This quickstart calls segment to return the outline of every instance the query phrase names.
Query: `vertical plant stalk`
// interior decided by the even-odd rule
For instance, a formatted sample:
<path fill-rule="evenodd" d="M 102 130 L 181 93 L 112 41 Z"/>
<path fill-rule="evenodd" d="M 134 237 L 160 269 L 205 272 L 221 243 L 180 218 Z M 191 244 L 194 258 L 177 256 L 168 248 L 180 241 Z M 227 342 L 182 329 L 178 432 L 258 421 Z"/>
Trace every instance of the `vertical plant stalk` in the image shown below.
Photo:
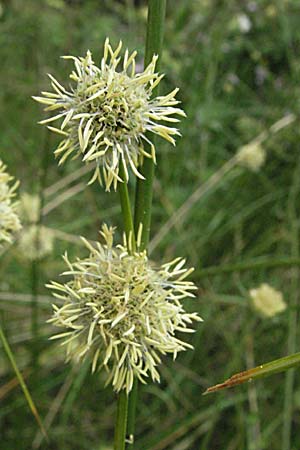
<path fill-rule="evenodd" d="M 294 259 L 299 257 L 298 217 L 296 208 L 300 185 L 299 175 L 300 163 L 300 158 L 295 169 L 288 201 L 287 212 L 291 230 L 291 255 Z M 295 353 L 297 340 L 298 316 L 297 310 L 299 301 L 299 268 L 294 268 L 292 272 L 291 287 L 291 301 L 289 307 L 287 354 L 290 355 Z M 285 385 L 283 419 L 282 446 L 282 450 L 291 450 L 291 437 L 293 413 L 293 394 L 294 388 L 295 370 L 291 370 L 286 374 Z"/>
<path fill-rule="evenodd" d="M 128 395 L 123 389 L 118 395 L 117 404 L 117 408 L 115 428 L 114 445 L 114 450 L 125 450 L 126 434 L 127 427 L 128 405 Z M 120 199 L 122 214 L 123 218 L 124 230 L 128 240 L 131 240 L 132 246 L 132 250 L 135 251 L 135 237 L 133 220 L 132 215 L 129 195 L 128 190 L 127 183 L 118 183 L 118 188 Z M 125 173 L 123 163 L 121 163 L 120 168 L 120 177 L 125 180 Z"/>
<path fill-rule="evenodd" d="M 124 230 L 128 239 L 130 238 L 132 241 L 132 248 L 134 252 L 136 246 L 135 243 L 135 236 L 133 219 L 131 209 L 131 207 L 127 183 L 118 183 L 118 188 L 120 199 L 122 213 L 123 219 Z M 125 173 L 123 164 L 121 161 L 119 174 L 122 179 L 125 179 Z"/>
<path fill-rule="evenodd" d="M 39 352 L 39 327 L 38 304 L 38 294 L 40 275 L 40 266 L 41 262 L 37 260 L 34 260 L 31 265 L 31 292 L 32 296 L 31 305 L 31 334 L 32 338 L 31 353 L 31 362 L 33 370 L 33 375 L 35 376 L 36 369 L 38 368 Z M 42 212 L 44 204 L 44 190 L 46 183 L 46 177 L 49 160 L 50 134 L 48 130 L 47 130 L 44 138 L 43 153 L 40 166 L 40 172 L 38 189 L 38 193 L 40 200 L 40 206 L 37 224 L 38 227 L 42 225 L 43 217 Z M 35 246 L 38 253 L 40 242 L 39 230 L 37 233 Z"/>
<path fill-rule="evenodd" d="M 140 224 L 143 226 L 142 231 L 140 250 L 147 249 L 150 235 L 152 199 L 153 193 L 154 163 L 152 159 L 145 158 L 143 165 L 140 169 L 141 174 L 144 176 L 145 180 L 137 179 L 136 189 L 134 223 L 135 234 L 137 234 Z M 145 68 L 151 61 L 154 54 L 159 56 L 156 67 L 158 72 L 160 68 L 162 50 L 164 26 L 166 7 L 166 0 L 149 0 L 148 5 L 148 17 L 144 64 Z M 127 433 L 132 450 L 134 444 L 135 422 L 136 411 L 138 391 L 138 383 L 135 379 L 129 399 L 128 412 L 128 429 Z M 152 95 L 157 97 L 159 89 L 159 85 L 153 91 Z M 153 141 L 155 146 L 155 137 Z"/>
<path fill-rule="evenodd" d="M 141 223 L 143 226 L 141 242 L 141 249 L 146 249 L 148 245 L 150 232 L 151 218 L 152 195 L 153 191 L 154 168 L 154 164 L 153 160 L 145 157 L 143 165 L 140 169 L 141 174 L 144 176 L 145 180 L 137 179 L 135 205 L 135 214 L 134 221 L 135 231 L 136 234 Z M 166 0 L 149 0 L 148 7 L 148 17 L 146 43 L 144 64 L 145 68 L 151 61 L 154 54 L 159 56 L 156 66 L 156 70 L 160 71 L 161 56 L 162 50 L 164 24 L 166 5 Z M 159 91 L 159 84 L 152 92 L 152 96 L 157 96 Z M 153 138 L 153 142 L 155 143 L 156 138 Z"/>
<path fill-rule="evenodd" d="M 121 390 L 118 396 L 117 407 L 117 411 L 115 431 L 114 444 L 114 450 L 125 450 L 126 434 L 127 425 L 128 403 L 128 396 L 125 390 Z"/>

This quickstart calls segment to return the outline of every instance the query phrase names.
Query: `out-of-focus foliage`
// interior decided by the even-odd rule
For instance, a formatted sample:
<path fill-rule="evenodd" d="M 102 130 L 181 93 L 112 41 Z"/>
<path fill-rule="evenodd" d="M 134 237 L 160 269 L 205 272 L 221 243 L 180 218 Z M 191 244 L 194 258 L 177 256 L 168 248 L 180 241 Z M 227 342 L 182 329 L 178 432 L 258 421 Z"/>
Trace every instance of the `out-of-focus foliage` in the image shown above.
<path fill-rule="evenodd" d="M 287 409 L 284 405 L 285 375 L 213 396 L 200 397 L 205 388 L 245 368 L 283 356 L 300 347 L 297 322 L 299 270 L 279 261 L 299 258 L 299 218 L 300 163 L 298 118 L 300 91 L 300 3 L 296 0 L 169 0 L 168 5 L 163 63 L 164 80 L 161 93 L 166 93 L 175 85 L 180 88 L 179 97 L 188 117 L 181 122 L 181 137 L 175 149 L 161 141 L 157 147 L 158 161 L 153 210 L 153 237 L 187 198 L 241 148 L 288 114 L 294 113 L 297 118 L 290 126 L 268 136 L 263 145 L 267 153 L 266 163 L 257 174 L 240 167 L 231 171 L 216 188 L 205 195 L 156 247 L 153 258 L 167 260 L 176 254 L 188 255 L 188 264 L 196 267 L 194 280 L 199 286 L 198 312 L 205 319 L 191 339 L 196 351 L 179 356 L 176 362 L 166 359 L 163 367 L 161 385 L 151 384 L 141 388 L 138 412 L 136 448 L 142 450 L 281 449 L 281 436 Z M 0 157 L 21 182 L 21 191 L 39 192 L 81 167 L 79 161 L 70 161 L 63 167 L 58 168 L 52 153 L 58 141 L 48 135 L 36 122 L 42 118 L 42 110 L 30 97 L 47 88 L 46 72 L 51 72 L 57 79 L 67 82 L 69 65 L 58 57 L 65 54 L 84 55 L 89 48 L 100 61 L 104 39 L 107 35 L 115 46 L 121 38 L 124 46 L 143 54 L 146 20 L 146 2 L 98 0 L 2 0 L 0 10 L 0 52 L 2 69 L 0 75 Z M 123 229 L 117 195 L 104 193 L 97 186 L 83 187 L 91 174 L 58 193 L 45 195 L 42 222 L 57 232 L 54 253 L 38 263 L 40 303 L 40 366 L 37 373 L 30 372 L 31 360 L 30 302 L 33 285 L 33 266 L 20 256 L 17 243 L 1 256 L 0 297 L 0 312 L 7 336 L 42 416 L 57 411 L 49 427 L 50 444 L 42 443 L 41 448 L 54 450 L 105 449 L 112 441 L 115 400 L 109 388 L 104 389 L 104 377 L 90 375 L 88 366 L 70 368 L 63 363 L 64 353 L 47 339 L 52 331 L 44 322 L 51 314 L 51 300 L 43 285 L 64 269 L 60 256 L 66 248 L 71 256 L 86 256 L 85 249 L 77 245 L 76 236 L 83 235 L 95 240 L 101 223 L 105 221 Z M 5 450 L 30 448 L 34 438 L 37 447 L 39 440 L 34 420 L 25 410 L 25 401 L 14 383 L 12 370 L 0 354 L 0 434 Z M 273 318 L 262 318 L 252 307 L 247 291 L 265 282 L 283 293 L 287 309 Z M 292 407 L 293 448 L 300 448 L 300 435 L 297 425 L 300 408 L 300 383 L 296 373 Z M 220 266 L 219 274 L 212 277 L 201 276 L 203 267 Z M 260 258 L 267 262 L 251 268 L 251 263 Z M 236 269 L 250 262 L 248 271 Z M 234 263 L 236 270 L 224 272 Z"/>

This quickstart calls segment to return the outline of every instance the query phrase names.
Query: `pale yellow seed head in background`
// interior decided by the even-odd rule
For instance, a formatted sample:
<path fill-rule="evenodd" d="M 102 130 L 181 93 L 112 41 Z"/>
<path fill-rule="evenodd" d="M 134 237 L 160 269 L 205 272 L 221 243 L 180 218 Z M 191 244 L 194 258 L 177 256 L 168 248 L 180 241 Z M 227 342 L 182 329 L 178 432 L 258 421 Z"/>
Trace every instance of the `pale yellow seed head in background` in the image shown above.
<path fill-rule="evenodd" d="M 259 287 L 255 289 L 251 289 L 249 292 L 254 308 L 263 315 L 267 317 L 272 317 L 281 312 L 285 310 L 287 306 L 283 298 L 283 294 L 266 283 L 262 283 Z"/>

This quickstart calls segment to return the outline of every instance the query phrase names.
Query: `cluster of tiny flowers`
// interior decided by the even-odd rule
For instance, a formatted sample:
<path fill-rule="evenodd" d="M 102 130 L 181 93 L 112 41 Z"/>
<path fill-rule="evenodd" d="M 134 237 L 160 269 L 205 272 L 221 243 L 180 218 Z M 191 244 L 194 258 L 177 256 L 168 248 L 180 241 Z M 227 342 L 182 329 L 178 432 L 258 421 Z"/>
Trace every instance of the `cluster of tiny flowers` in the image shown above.
<path fill-rule="evenodd" d="M 240 148 L 237 154 L 237 159 L 239 164 L 244 167 L 255 172 L 258 172 L 265 162 L 266 158 L 266 152 L 264 148 L 258 143 L 251 143 Z"/>
<path fill-rule="evenodd" d="M 249 293 L 253 303 L 254 308 L 259 312 L 266 317 L 272 317 L 286 309 L 286 304 L 284 300 L 281 292 L 275 289 L 269 285 L 263 282 L 258 288 L 249 290 Z"/>
<path fill-rule="evenodd" d="M 41 202 L 39 195 L 31 194 L 24 192 L 20 198 L 19 210 L 24 224 L 22 232 L 19 237 L 18 244 L 19 249 L 23 257 L 32 261 L 41 259 L 52 253 L 54 242 L 54 235 L 52 230 L 38 223 L 40 215 Z"/>
<path fill-rule="evenodd" d="M 80 360 L 85 357 L 89 357 L 92 363 L 92 370 L 104 368 L 108 373 L 107 384 L 111 383 L 116 392 L 126 388 L 127 394 L 131 391 L 134 379 L 138 378 L 142 383 L 150 375 L 154 381 L 160 381 L 160 376 L 157 367 L 161 360 L 161 355 L 172 353 L 175 359 L 178 352 L 193 347 L 175 336 L 176 332 L 189 333 L 194 331 L 190 326 L 192 322 L 203 320 L 195 313 L 186 313 L 180 301 L 187 297 L 194 297 L 192 291 L 196 289 L 195 285 L 185 278 L 194 270 L 184 268 L 185 260 L 178 258 L 173 261 L 158 267 L 148 259 L 145 251 L 133 250 L 131 240 L 124 236 L 122 245 L 113 246 L 114 229 L 103 225 L 101 234 L 105 241 L 104 245 L 98 242 L 95 246 L 84 240 L 90 254 L 88 258 L 71 263 L 65 254 L 64 259 L 70 269 L 61 275 L 71 276 L 71 280 L 64 284 L 53 282 L 47 286 L 54 291 L 54 296 L 63 301 L 63 306 L 53 305 L 54 313 L 49 322 L 67 330 L 54 336 L 53 339 L 63 339 L 62 345 L 66 345 L 67 359 Z M 139 248 L 140 232 L 136 246 Z"/>
<path fill-rule="evenodd" d="M 12 185 L 8 184 L 14 179 L 6 171 L 6 167 L 0 159 L 0 246 L 5 242 L 12 243 L 12 237 L 13 233 L 21 229 L 21 224 L 18 216 L 16 211 L 17 209 L 17 202 L 11 201 L 16 194 L 16 190 L 19 184 L 18 180 Z"/>
<path fill-rule="evenodd" d="M 59 163 L 63 163 L 69 155 L 81 156 L 83 161 L 87 163 L 94 161 L 96 165 L 95 171 L 90 181 L 91 184 L 98 179 L 101 185 L 103 180 L 107 191 L 113 185 L 115 190 L 119 181 L 127 182 L 129 177 L 128 166 L 137 177 L 143 178 L 138 169 L 144 157 L 152 158 L 155 162 L 155 148 L 146 135 L 148 131 L 160 136 L 175 145 L 174 136 L 180 135 L 178 129 L 167 125 L 178 121 L 174 114 L 185 116 L 184 111 L 174 106 L 179 103 L 175 97 L 178 89 L 174 89 L 169 95 L 151 98 L 153 89 L 158 85 L 163 76 L 155 72 L 157 56 L 153 56 L 152 60 L 142 73 L 135 73 L 135 62 L 136 52 L 129 54 L 126 49 L 122 64 L 120 54 L 122 42 L 114 51 L 106 38 L 104 49 L 104 54 L 99 68 L 94 64 L 90 50 L 85 57 L 66 56 L 62 58 L 74 60 L 75 69 L 69 77 L 76 83 L 67 90 L 51 75 L 49 75 L 54 92 L 42 92 L 43 97 L 33 97 L 39 102 L 47 105 L 45 111 L 56 111 L 60 112 L 39 123 L 44 124 L 61 119 L 61 123 L 59 129 L 48 125 L 49 129 L 64 137 L 55 152 L 56 156 L 61 157 Z M 124 172 L 123 180 L 119 173 L 122 164 Z M 145 141 L 149 146 L 150 151 L 146 151 L 144 145 Z"/>

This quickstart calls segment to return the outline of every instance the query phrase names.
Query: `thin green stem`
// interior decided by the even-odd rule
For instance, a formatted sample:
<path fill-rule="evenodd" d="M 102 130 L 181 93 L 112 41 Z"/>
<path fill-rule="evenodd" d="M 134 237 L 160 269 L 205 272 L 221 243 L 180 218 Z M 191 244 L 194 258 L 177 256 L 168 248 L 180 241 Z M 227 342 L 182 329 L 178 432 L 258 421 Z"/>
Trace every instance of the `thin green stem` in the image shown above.
<path fill-rule="evenodd" d="M 39 337 L 39 319 L 38 296 L 40 277 L 40 273 L 41 261 L 37 260 L 34 260 L 31 265 L 31 292 L 32 296 L 31 303 L 31 332 L 32 336 L 31 355 L 31 362 L 33 370 L 33 376 L 36 377 L 36 370 L 38 369 L 40 348 Z M 44 190 L 46 183 L 46 177 L 50 156 L 49 147 L 50 149 L 50 134 L 47 129 L 44 137 L 43 154 L 40 164 L 38 187 L 38 193 L 40 200 L 40 206 L 38 219 L 36 224 L 38 228 L 34 244 L 34 245 L 38 254 L 40 243 L 40 227 L 43 221 L 43 217 L 42 212 L 44 204 Z"/>
<path fill-rule="evenodd" d="M 130 238 L 132 242 L 132 250 L 135 251 L 135 237 L 133 220 L 129 195 L 128 191 L 128 187 L 126 182 L 122 183 L 118 183 L 118 188 L 120 199 L 122 213 L 123 219 L 124 228 L 127 238 Z M 123 180 L 125 176 L 123 162 L 120 165 L 120 176 Z"/>
<path fill-rule="evenodd" d="M 141 223 L 143 227 L 142 232 L 140 250 L 147 249 L 150 235 L 152 198 L 153 194 L 154 164 L 152 159 L 146 158 L 140 170 L 145 179 L 144 180 L 138 179 L 136 186 L 134 225 L 136 235 Z M 166 8 L 166 0 L 149 0 L 148 5 L 148 17 L 144 64 L 145 68 L 151 61 L 154 54 L 159 56 L 155 70 L 159 71 L 161 59 L 163 40 L 164 25 Z M 134 444 L 135 422 L 138 391 L 138 382 L 135 380 L 132 391 L 129 398 L 128 415 L 128 431 L 129 441 L 132 449 Z M 154 96 L 158 95 L 159 85 L 153 91 Z M 155 146 L 155 138 L 153 142 Z"/>
<path fill-rule="evenodd" d="M 294 172 L 294 174 L 288 200 L 287 210 L 291 233 L 291 254 L 293 258 L 299 258 L 299 246 L 298 227 L 297 206 L 300 187 L 299 173 L 300 165 L 300 158 Z M 293 397 L 295 376 L 295 371 L 291 370 L 286 374 L 284 399 L 283 420 L 282 445 L 282 450 L 290 450 L 292 442 L 291 441 L 294 401 Z M 291 279 L 291 299 L 289 307 L 288 332 L 287 353 L 292 355 L 296 351 L 298 320 L 298 315 L 297 311 L 299 302 L 299 285 L 300 281 L 299 274 L 299 269 L 294 268 Z"/>
<path fill-rule="evenodd" d="M 134 223 L 136 234 L 141 223 L 143 226 L 141 242 L 141 249 L 147 248 L 149 240 L 151 220 L 151 212 L 154 174 L 154 164 L 152 159 L 145 158 L 143 165 L 140 169 L 141 174 L 144 176 L 145 180 L 138 179 L 136 187 L 135 211 Z M 145 67 L 150 63 L 154 54 L 159 56 L 156 67 L 157 72 L 160 70 L 160 65 L 162 49 L 164 24 L 166 5 L 166 0 L 149 0 L 148 7 L 148 18 L 146 42 L 145 58 L 144 63 Z M 153 91 L 154 96 L 158 95 L 159 85 Z M 154 144 L 155 146 L 155 140 L 153 140 Z"/>
<path fill-rule="evenodd" d="M 32 294 L 31 301 L 31 334 L 32 338 L 31 349 L 31 363 L 33 371 L 33 376 L 36 376 L 36 371 L 38 367 L 39 351 L 39 342 L 38 344 L 39 336 L 38 311 L 38 294 L 39 274 L 38 263 L 34 260 L 31 264 L 31 296 Z"/>
<path fill-rule="evenodd" d="M 125 391 L 121 391 L 118 395 L 117 408 L 117 412 L 115 429 L 115 433 L 114 450 L 121 450 L 125 449 L 126 432 L 127 426 L 128 402 L 128 397 Z M 126 182 L 122 183 L 118 183 L 118 188 L 120 199 L 123 221 L 124 228 L 128 241 L 131 240 L 131 250 L 134 251 L 136 246 L 135 241 L 135 237 L 133 220 L 129 195 L 127 183 Z M 123 163 L 121 163 L 120 168 L 120 177 L 125 180 L 125 173 Z"/>
<path fill-rule="evenodd" d="M 123 390 L 118 394 L 117 411 L 116 424 L 115 433 L 114 446 L 114 450 L 125 450 L 126 430 L 127 419 L 128 397 L 125 391 Z"/>

